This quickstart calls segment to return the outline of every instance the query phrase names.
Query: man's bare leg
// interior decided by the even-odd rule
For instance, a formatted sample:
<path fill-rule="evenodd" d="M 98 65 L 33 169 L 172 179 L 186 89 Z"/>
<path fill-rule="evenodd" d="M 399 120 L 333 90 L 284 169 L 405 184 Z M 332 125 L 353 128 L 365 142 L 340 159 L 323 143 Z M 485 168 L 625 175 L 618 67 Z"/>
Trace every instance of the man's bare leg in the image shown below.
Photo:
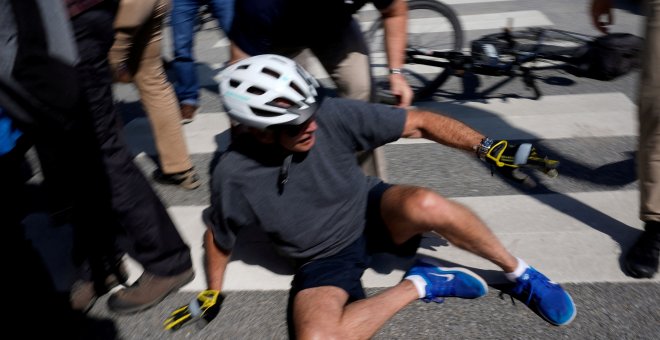
<path fill-rule="evenodd" d="M 402 243 L 415 235 L 431 231 L 440 235 L 456 246 L 480 256 L 492 262 L 500 267 L 506 272 L 512 272 L 516 269 L 518 261 L 503 245 L 486 225 L 471 211 L 466 207 L 458 203 L 451 201 L 428 189 L 420 187 L 396 185 L 387 190 L 383 195 L 381 202 L 382 217 L 391 232 L 393 240 L 397 243 Z"/>
<path fill-rule="evenodd" d="M 372 337 L 393 315 L 411 302 L 419 298 L 418 292 L 412 283 L 408 280 L 404 280 L 397 285 L 387 289 L 380 293 L 371 297 L 353 302 L 347 305 L 348 295 L 344 290 L 337 287 L 327 286 L 306 289 L 299 292 L 294 298 L 293 317 L 297 338 L 302 339 L 367 339 Z"/>

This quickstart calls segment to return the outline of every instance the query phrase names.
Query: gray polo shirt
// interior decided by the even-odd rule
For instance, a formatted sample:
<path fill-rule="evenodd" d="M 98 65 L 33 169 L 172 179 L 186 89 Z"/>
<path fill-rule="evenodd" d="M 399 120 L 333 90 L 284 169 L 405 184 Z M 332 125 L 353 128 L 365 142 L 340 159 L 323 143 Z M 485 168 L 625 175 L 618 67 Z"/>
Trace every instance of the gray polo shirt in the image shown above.
<path fill-rule="evenodd" d="M 236 141 L 222 157 L 212 174 L 211 205 L 204 213 L 206 223 L 212 226 L 216 242 L 219 247 L 229 250 L 233 248 L 238 233 L 244 226 L 255 226 L 262 229 L 282 255 L 292 258 L 309 260 L 328 256 L 336 253 L 354 241 L 362 234 L 366 219 L 367 193 L 374 185 L 380 182 L 379 178 L 365 176 L 356 159 L 356 151 L 369 150 L 401 138 L 406 117 L 405 110 L 378 104 L 369 104 L 359 101 L 336 98 L 327 98 L 316 113 L 317 120 L 316 143 L 309 152 L 294 154 L 288 167 L 286 184 L 281 184 L 283 166 L 288 155 L 279 145 L 262 145 L 249 137 Z"/>

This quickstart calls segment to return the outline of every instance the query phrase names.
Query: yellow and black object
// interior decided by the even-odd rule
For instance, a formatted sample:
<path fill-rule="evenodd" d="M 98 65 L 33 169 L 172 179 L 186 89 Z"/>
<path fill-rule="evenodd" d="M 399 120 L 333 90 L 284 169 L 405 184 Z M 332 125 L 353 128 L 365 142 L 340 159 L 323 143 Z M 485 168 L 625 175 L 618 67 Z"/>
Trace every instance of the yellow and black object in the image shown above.
<path fill-rule="evenodd" d="M 165 329 L 174 331 L 177 330 L 186 324 L 197 324 L 199 328 L 202 328 L 212 321 L 218 314 L 221 308 L 222 303 L 224 299 L 224 295 L 217 290 L 205 290 L 197 294 L 199 295 L 188 304 L 180 307 L 173 311 L 170 315 L 164 322 Z"/>
<path fill-rule="evenodd" d="M 536 186 L 536 182 L 528 175 L 521 171 L 521 169 L 528 168 L 538 170 L 550 177 L 553 178 L 558 176 L 558 169 L 560 162 L 549 158 L 538 151 L 531 143 L 513 144 L 506 140 L 499 140 L 495 141 L 485 137 L 477 149 L 477 153 L 481 159 L 492 165 L 492 169 L 509 178 L 521 183 L 528 187 L 532 187 Z"/>

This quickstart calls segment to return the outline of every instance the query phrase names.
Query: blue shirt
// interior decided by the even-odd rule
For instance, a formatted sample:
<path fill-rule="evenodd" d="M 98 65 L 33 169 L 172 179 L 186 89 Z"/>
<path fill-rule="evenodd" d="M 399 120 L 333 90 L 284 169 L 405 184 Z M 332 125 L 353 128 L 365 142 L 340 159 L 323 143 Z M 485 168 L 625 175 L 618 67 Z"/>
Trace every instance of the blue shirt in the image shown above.
<path fill-rule="evenodd" d="M 4 110 L 0 106 L 0 156 L 5 154 L 9 152 L 16 146 L 16 142 L 21 135 L 22 135 L 21 131 L 13 127 L 13 123 L 10 117 L 5 114 Z"/>

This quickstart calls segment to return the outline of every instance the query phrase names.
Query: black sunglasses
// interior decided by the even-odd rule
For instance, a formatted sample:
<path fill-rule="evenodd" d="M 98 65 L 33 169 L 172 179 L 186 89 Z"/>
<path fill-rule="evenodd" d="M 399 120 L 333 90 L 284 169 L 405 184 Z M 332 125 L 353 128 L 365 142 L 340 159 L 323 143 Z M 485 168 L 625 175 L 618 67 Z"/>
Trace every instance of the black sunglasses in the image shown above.
<path fill-rule="evenodd" d="M 280 125 L 280 130 L 288 136 L 293 137 L 297 136 L 304 131 L 315 118 L 315 115 L 312 115 L 312 116 L 302 123 L 298 125 Z"/>

